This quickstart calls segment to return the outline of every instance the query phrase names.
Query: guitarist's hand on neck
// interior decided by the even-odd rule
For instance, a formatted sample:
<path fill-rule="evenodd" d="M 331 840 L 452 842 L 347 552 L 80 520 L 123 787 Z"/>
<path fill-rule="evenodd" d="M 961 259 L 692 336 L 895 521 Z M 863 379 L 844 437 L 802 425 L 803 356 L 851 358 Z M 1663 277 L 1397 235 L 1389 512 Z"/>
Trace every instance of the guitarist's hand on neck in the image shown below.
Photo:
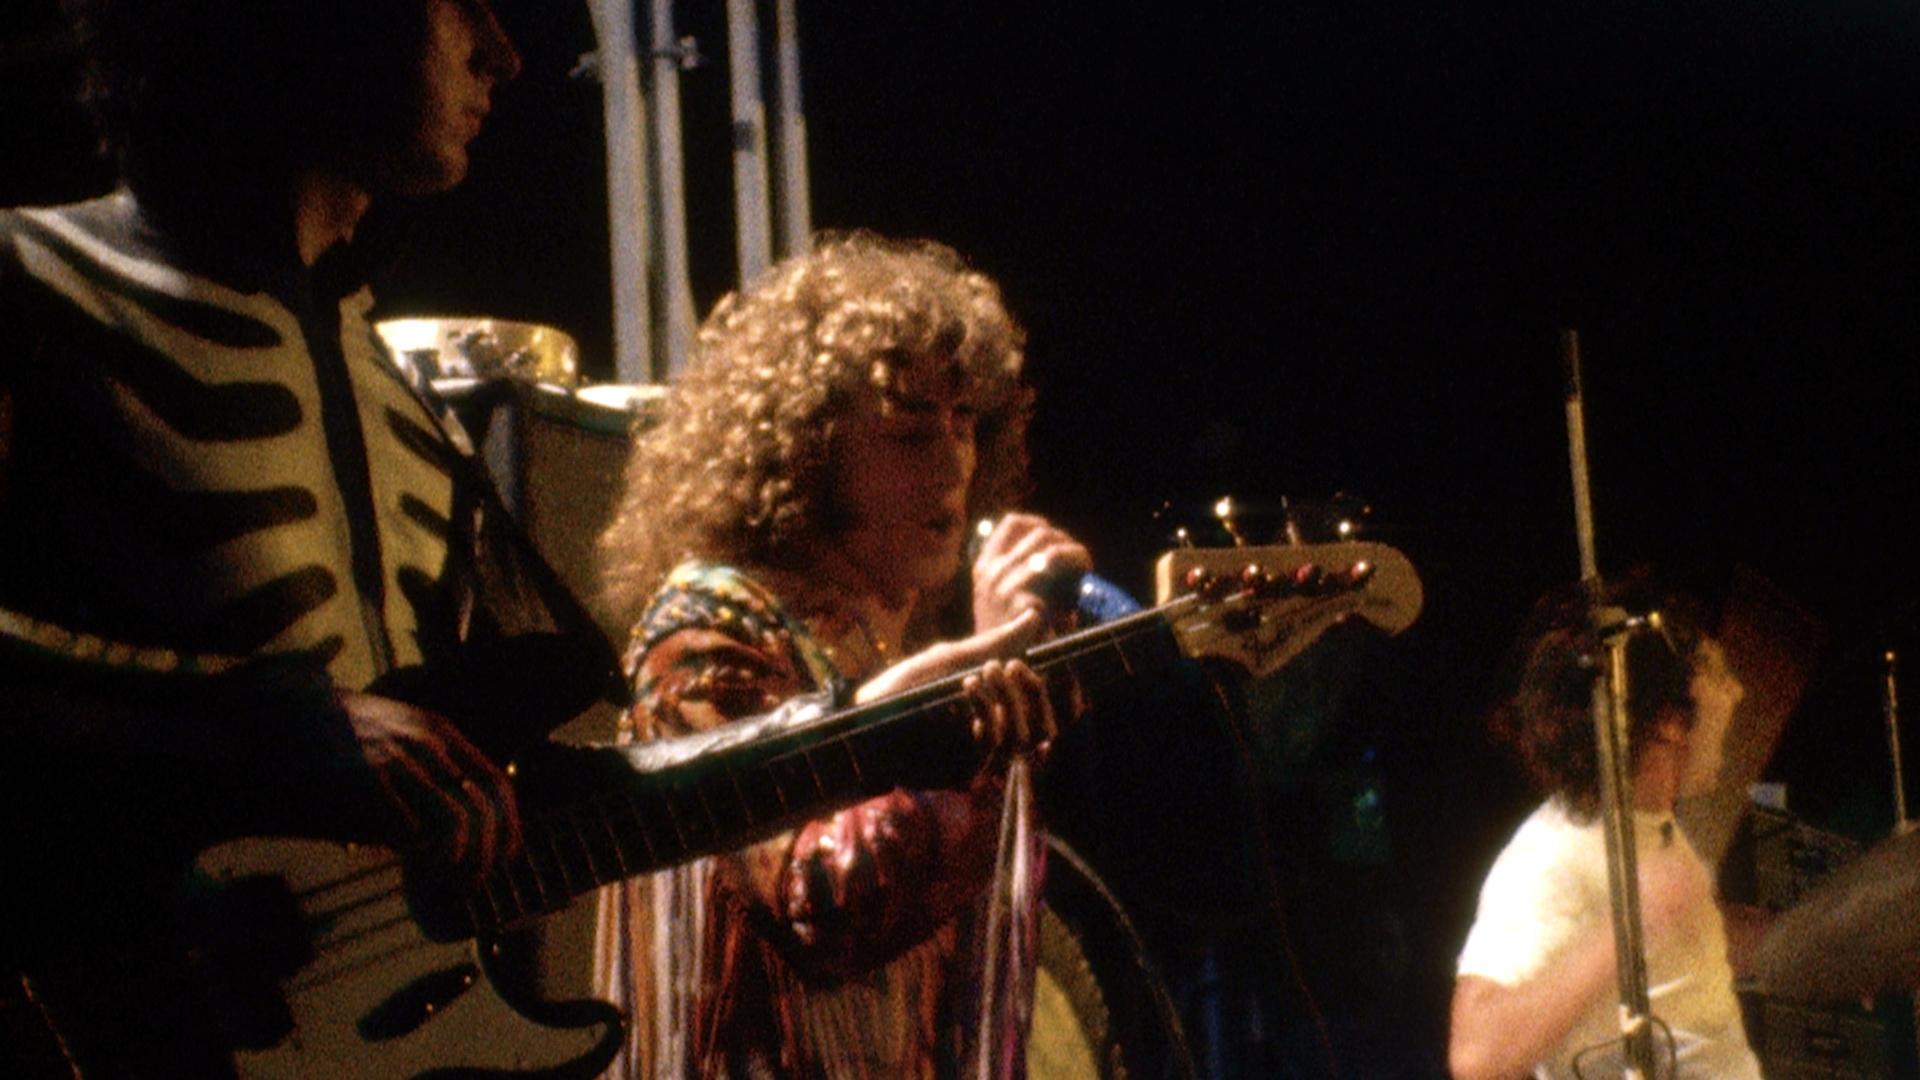
<path fill-rule="evenodd" d="M 1038 641 L 1045 627 L 1038 607 L 1029 607 L 997 626 L 963 639 L 938 643 L 880 672 L 856 691 L 855 703 L 870 702 L 919 685 L 972 670 L 961 685 L 975 713 L 973 735 L 991 769 L 1020 754 L 1043 750 L 1059 732 L 1059 720 L 1041 677 L 1019 657 L 1026 648 Z"/>
<path fill-rule="evenodd" d="M 521 848 L 520 817 L 509 778 L 444 717 L 399 700 L 343 690 L 337 694 L 365 762 L 372 770 L 389 809 L 394 830 L 393 845 L 409 858 L 476 880 L 498 867 Z"/>

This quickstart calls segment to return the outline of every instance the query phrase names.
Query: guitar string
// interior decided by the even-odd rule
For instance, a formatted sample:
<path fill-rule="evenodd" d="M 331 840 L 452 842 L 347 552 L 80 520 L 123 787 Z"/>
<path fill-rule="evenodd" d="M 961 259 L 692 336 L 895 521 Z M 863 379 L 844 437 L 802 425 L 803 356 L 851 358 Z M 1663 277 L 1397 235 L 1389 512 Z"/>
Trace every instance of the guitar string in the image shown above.
<path fill-rule="evenodd" d="M 513 906 L 522 910 L 497 920 L 475 919 L 477 933 L 503 930 L 524 919 L 558 910 L 544 894 L 557 875 L 570 900 L 586 891 L 576 887 L 556 857 L 551 872 L 543 874 L 533 861 L 523 857 L 528 875 L 543 895 L 522 901 L 508 878 L 514 870 L 492 875 L 486 888 L 490 892 L 498 884 L 514 897 Z M 403 882 L 347 898 L 334 907 L 314 907 L 308 918 L 310 925 L 326 926 L 357 909 L 404 898 L 406 891 Z M 402 913 L 378 922 L 356 925 L 337 934 L 315 933 L 314 946 L 317 951 L 341 951 L 368 937 L 413 921 Z M 810 763 L 811 756 L 829 748 L 850 746 L 857 737 L 875 730 L 870 728 L 828 737 L 809 747 L 790 751 L 767 760 L 763 768 L 770 769 L 797 761 Z M 336 881 L 319 884 L 301 892 L 316 906 L 323 902 L 320 898 L 372 877 L 379 868 L 397 872 L 402 868 L 398 857 L 383 860 L 379 867 L 367 867 Z M 952 694 L 929 700 L 895 720 L 951 710 L 966 698 L 962 694 Z M 578 826 L 540 829 L 551 843 L 570 832 L 578 837 Z M 556 814 L 537 819 L 543 827 L 552 825 Z M 600 879 L 596 876 L 594 888 L 622 878 Z M 644 830 L 637 812 L 626 815 Z M 812 768 L 816 788 L 826 788 Z M 423 941 L 418 944 L 424 948 L 438 943 Z M 719 832 L 718 822 L 709 822 L 714 832 Z M 613 801 L 604 795 L 595 801 Z"/>
<path fill-rule="evenodd" d="M 567 817 L 575 820 L 557 828 L 529 829 L 540 832 L 553 849 L 552 873 L 543 873 L 531 854 L 524 858 L 526 877 L 531 880 L 538 895 L 531 904 L 520 898 L 513 879 L 513 867 L 505 874 L 495 874 L 485 887 L 487 907 L 500 909 L 491 896 L 494 886 L 501 886 L 518 911 L 499 919 L 472 918 L 480 932 L 503 929 L 525 918 L 558 910 L 545 896 L 556 875 L 568 901 L 586 891 L 575 885 L 567 870 L 565 854 L 559 848 L 559 836 L 570 835 L 577 842 L 593 888 L 622 878 L 605 878 L 594 870 L 591 846 L 579 827 L 580 810 L 569 806 L 528 823 L 551 826 L 556 818 Z M 799 760 L 807 765 L 817 789 L 824 791 L 812 755 L 835 746 L 850 746 L 854 739 L 876 729 L 865 728 L 826 738 L 808 747 L 787 752 L 766 761 L 765 769 Z M 300 895 L 311 898 L 356 883 L 384 870 L 391 871 L 401 867 L 398 858 L 390 858 L 339 879 L 306 889 Z M 312 921 L 327 922 L 350 910 L 404 894 L 404 884 L 355 898 L 334 909 L 321 909 Z M 319 948 L 340 948 L 406 919 L 396 918 L 331 938 L 315 938 Z M 594 802 L 624 801 L 628 811 L 618 817 L 630 818 L 652 857 L 655 853 L 651 838 L 632 800 L 619 793 L 595 797 Z M 1120 652 L 1119 661 L 1128 667 L 1119 643 L 1143 630 L 1158 629 L 1155 624 L 1144 627 L 1126 627 L 1115 633 L 1089 636 L 1074 644 L 1084 644 L 1091 640 Z M 965 695 L 953 693 L 918 703 L 913 710 L 894 719 L 952 709 Z M 633 876 L 611 823 L 616 816 L 603 814 L 592 820 L 608 829 L 612 842 L 608 849 L 620 866 L 622 877 Z M 1035 658 L 1037 667 L 1044 671 L 1100 655 L 1090 650 L 1078 650 L 1062 656 Z M 709 802 L 702 805 L 711 831 L 721 831 Z M 723 771 L 737 791 L 741 791 L 736 770 Z M 858 756 L 848 754 L 858 777 Z M 741 813 L 753 824 L 743 799 Z M 775 792 L 785 802 L 784 794 L 776 783 Z M 689 848 L 682 836 L 682 853 Z M 664 805 L 671 814 L 670 801 Z"/>
<path fill-rule="evenodd" d="M 401 864 L 396 856 L 375 862 L 339 878 L 317 884 L 294 893 L 296 899 L 305 900 L 322 893 L 357 883 L 366 878 L 393 870 Z M 1059 657 L 1035 657 L 1035 665 L 1043 673 L 1056 664 L 1067 662 L 1082 654 L 1078 649 L 1068 655 Z M 619 837 L 610 833 L 613 843 L 611 848 L 624 874 L 629 872 L 619 848 Z M 1157 623 L 1141 628 L 1130 627 L 1110 636 L 1117 640 L 1129 635 L 1127 631 L 1132 631 L 1157 629 Z M 564 854 L 555 849 L 556 865 L 563 876 L 563 881 L 571 890 L 571 884 L 564 881 Z M 563 814 L 577 816 L 577 807 L 564 807 L 550 813 L 555 816 Z M 591 862 L 591 847 L 582 839 L 582 849 Z M 1056 642 L 1040 646 L 1036 653 L 1050 651 L 1048 646 L 1060 644 Z M 1076 645 L 1096 639 L 1094 634 L 1072 643 Z M 825 746 L 845 737 L 836 737 L 817 745 Z M 941 699 L 940 702 L 931 702 L 925 707 L 930 709 L 935 704 L 946 703 L 951 699 Z M 607 801 L 611 796 L 595 796 L 591 801 Z M 790 758 L 792 753 L 772 760 L 771 764 Z M 578 825 L 570 827 L 570 832 L 579 835 Z M 652 849 L 651 838 L 643 835 L 643 839 Z M 711 808 L 707 806 L 708 817 L 712 817 Z M 359 846 L 349 844 L 349 851 Z M 604 881 L 595 881 L 596 885 L 608 883 Z M 730 769 L 727 773 L 731 778 L 734 774 Z M 1105 627 L 1091 628 L 1097 631 Z M 1100 644 L 1115 644 L 1104 641 Z M 1068 642 L 1073 639 L 1061 639 Z M 736 778 L 736 792 L 738 787 Z"/>
<path fill-rule="evenodd" d="M 326 965 L 326 954 L 338 956 L 374 936 L 418 925 L 410 915 L 402 911 L 373 923 L 355 925 L 333 935 L 316 931 L 312 941 L 315 954 L 323 959 L 302 971 L 289 985 L 290 990 L 309 991 L 348 977 L 361 970 L 411 952 L 465 944 L 468 938 L 442 942 L 422 936 L 378 951 Z M 497 932 L 524 920 L 559 911 L 566 903 L 555 905 L 547 900 L 541 872 L 528 861 L 527 870 L 541 896 L 531 903 L 519 900 L 506 874 L 494 874 L 491 882 L 505 885 L 518 913 L 493 920 L 472 917 L 474 937 Z M 333 909 L 318 909 L 308 916 L 309 925 L 328 925 L 347 911 L 406 898 L 404 884 L 384 888 L 371 894 L 354 896 Z M 791 751 L 767 760 L 766 768 L 802 759 L 831 746 L 846 744 L 872 728 L 826 738 L 810 747 Z M 928 701 L 905 716 L 931 713 L 965 700 L 963 695 L 954 694 Z M 305 895 L 317 897 L 351 884 L 344 879 L 305 890 Z M 560 871 L 568 902 L 589 890 L 576 890 L 556 862 L 554 869 Z M 400 870 L 400 861 L 394 857 L 383 864 L 391 869 Z M 362 870 L 350 876 L 358 880 L 370 876 L 370 870 Z M 624 879 L 596 880 L 593 888 Z M 629 815 L 639 824 L 638 812 Z"/>
<path fill-rule="evenodd" d="M 1130 639 L 1160 630 L 1166 619 L 1136 619 L 1131 617 L 1080 632 L 1036 648 L 1028 659 L 1042 675 L 1062 666 L 1071 670 L 1076 663 L 1094 664 L 1111 648 L 1124 668 L 1131 670 L 1122 645 Z M 518 911 L 503 918 L 481 919 L 474 894 L 462 892 L 475 936 L 506 929 L 521 921 L 560 910 L 566 904 L 546 905 L 545 888 L 539 868 L 530 857 L 523 857 L 524 868 L 534 884 L 539 907 L 532 909 L 518 898 L 511 879 L 517 866 L 491 876 L 482 893 L 488 907 L 495 908 L 491 894 L 495 884 L 503 885 Z M 343 977 L 371 963 L 408 952 L 459 943 L 422 939 L 400 944 L 370 958 L 343 964 L 298 980 L 295 985 L 308 989 Z M 401 926 L 414 925 L 414 919 L 404 913 L 330 937 L 316 931 L 312 939 L 315 953 L 342 951 L 369 937 Z M 850 747 L 856 738 L 880 729 L 876 725 L 828 737 L 811 746 L 782 753 L 764 763 L 762 771 L 796 760 L 806 762 L 818 788 L 821 786 L 809 755 L 833 746 Z M 356 908 L 406 897 L 404 882 L 365 896 L 356 897 L 333 909 L 319 909 L 307 918 L 309 925 L 323 925 Z M 400 859 L 394 856 L 330 882 L 319 883 L 301 892 L 302 897 L 318 897 L 366 879 L 382 870 L 401 869 Z M 955 679 L 956 691 L 918 703 L 908 712 L 887 719 L 887 724 L 952 708 L 967 697 L 956 689 L 960 676 Z M 572 890 L 558 861 L 554 864 L 569 892 L 567 903 L 584 892 Z M 630 798 L 624 798 L 643 837 L 648 835 Z M 714 832 L 721 831 L 708 806 L 709 825 Z M 546 824 L 559 813 L 552 813 L 530 821 Z M 1164 615 L 1166 605 L 1140 614 Z M 1039 655 L 1058 652 L 1069 644 L 1075 648 L 1057 655 Z M 775 789 L 784 806 L 787 800 L 776 784 Z M 733 769 L 723 770 L 738 785 Z M 681 836 L 683 858 L 688 847 Z M 595 887 L 611 883 L 596 880 Z M 671 814 L 671 801 L 664 802 Z"/>

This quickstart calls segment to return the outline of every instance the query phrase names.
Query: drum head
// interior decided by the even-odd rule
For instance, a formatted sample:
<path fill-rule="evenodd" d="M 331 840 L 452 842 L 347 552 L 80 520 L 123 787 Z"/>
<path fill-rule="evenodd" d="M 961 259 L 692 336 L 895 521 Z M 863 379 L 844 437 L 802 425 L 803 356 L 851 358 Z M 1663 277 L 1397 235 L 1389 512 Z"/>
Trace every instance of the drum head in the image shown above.
<path fill-rule="evenodd" d="M 1051 837 L 1038 938 L 1033 1020 L 1026 1051 L 1029 1080 L 1104 1080 L 1194 1076 L 1194 1070 L 1174 1008 L 1142 942 L 1115 898 L 1084 861 L 1059 839 Z"/>

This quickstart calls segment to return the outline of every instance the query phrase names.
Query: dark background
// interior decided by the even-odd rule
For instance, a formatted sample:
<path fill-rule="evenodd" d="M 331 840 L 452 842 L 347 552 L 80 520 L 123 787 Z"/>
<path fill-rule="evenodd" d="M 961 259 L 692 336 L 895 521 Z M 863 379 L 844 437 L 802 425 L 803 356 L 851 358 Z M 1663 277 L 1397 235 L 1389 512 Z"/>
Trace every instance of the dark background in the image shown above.
<path fill-rule="evenodd" d="M 802 0 L 801 15 L 815 223 L 942 239 L 999 279 L 1031 335 L 1031 375 L 1039 387 L 1034 504 L 1087 539 L 1109 577 L 1140 590 L 1168 528 L 1163 503 L 1189 516 L 1225 492 L 1258 507 L 1352 492 L 1374 508 L 1369 533 L 1412 556 L 1428 588 L 1422 622 L 1393 642 L 1336 646 L 1313 661 L 1321 708 L 1285 710 L 1251 738 L 1302 972 L 1351 1075 L 1437 1073 L 1451 967 L 1484 868 L 1528 802 L 1517 777 L 1480 732 L 1498 661 L 1531 597 L 1577 572 L 1556 337 L 1564 326 L 1582 330 L 1599 550 L 1604 570 L 1648 559 L 1713 598 L 1738 566 L 1763 576 L 1824 623 L 1830 647 L 1773 768 L 1806 812 L 1870 836 L 1890 813 L 1870 654 L 1910 639 L 1919 586 L 1904 523 L 1915 501 L 1920 136 L 1920 14 L 1897 0 L 1694 2 L 1067 4 Z M 530 64 L 505 95 L 464 189 L 419 209 L 419 243 L 384 294 L 390 312 L 477 311 L 557 323 L 581 338 L 590 364 L 610 369 L 598 87 L 566 74 L 593 42 L 584 6 L 528 0 L 505 10 Z M 0 15 L 0 202 L 58 201 L 100 188 L 49 0 L 30 0 Z M 712 62 L 684 76 L 696 285 L 702 310 L 731 282 L 724 36 L 713 4 L 681 15 Z M 1258 1031 L 1226 1039 L 1225 1071 L 1268 1072 L 1311 1024 L 1283 962 L 1244 975 Z"/>

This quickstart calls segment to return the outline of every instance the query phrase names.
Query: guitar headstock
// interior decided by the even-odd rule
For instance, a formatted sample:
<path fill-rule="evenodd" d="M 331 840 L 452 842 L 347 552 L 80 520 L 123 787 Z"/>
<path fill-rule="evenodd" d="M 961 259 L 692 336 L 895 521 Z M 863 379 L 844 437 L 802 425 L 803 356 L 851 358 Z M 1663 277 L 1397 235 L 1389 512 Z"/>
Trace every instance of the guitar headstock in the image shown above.
<path fill-rule="evenodd" d="M 1173 620 L 1174 633 L 1189 656 L 1212 656 L 1234 661 L 1256 676 L 1270 674 L 1300 654 L 1328 628 L 1351 617 L 1360 617 L 1389 635 L 1400 632 L 1417 618 L 1424 598 L 1420 578 L 1404 554 L 1386 545 L 1368 541 L 1206 549 L 1177 549 L 1162 555 L 1155 565 L 1156 600 L 1162 604 L 1186 594 L 1199 601 Z"/>

